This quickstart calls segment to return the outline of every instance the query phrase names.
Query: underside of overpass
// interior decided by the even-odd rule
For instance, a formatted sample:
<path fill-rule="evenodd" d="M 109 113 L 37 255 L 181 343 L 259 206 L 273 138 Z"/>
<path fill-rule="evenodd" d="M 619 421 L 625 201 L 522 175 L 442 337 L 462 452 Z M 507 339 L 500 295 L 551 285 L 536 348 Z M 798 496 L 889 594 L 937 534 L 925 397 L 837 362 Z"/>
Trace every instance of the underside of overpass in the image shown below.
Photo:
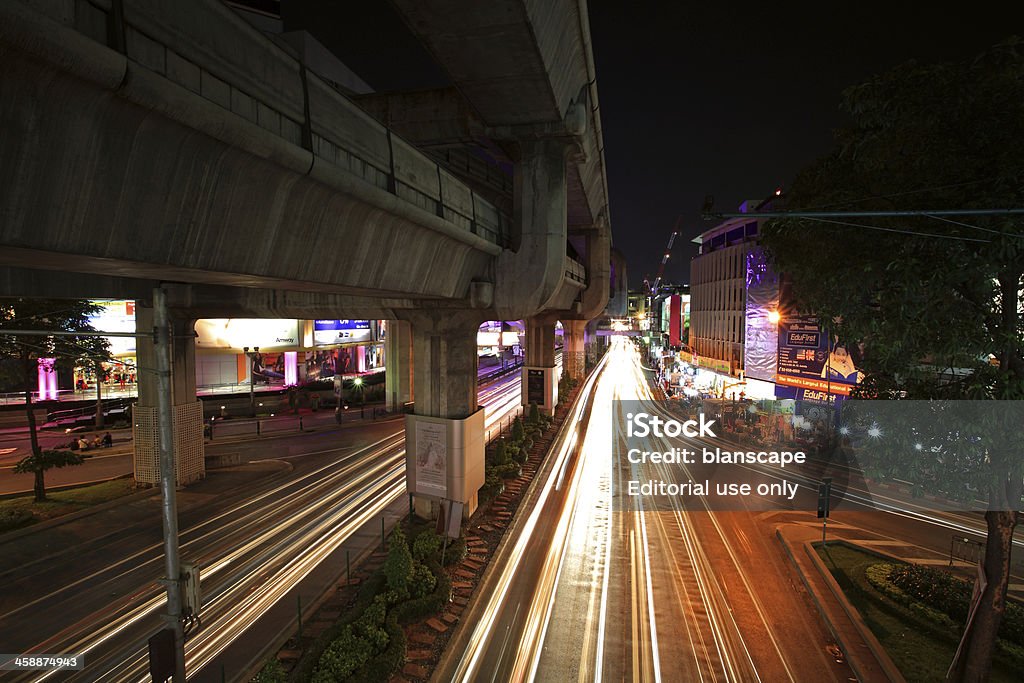
<path fill-rule="evenodd" d="M 546 348 L 534 348 L 530 369 L 543 371 L 546 410 L 556 399 L 553 358 L 546 347 L 556 320 L 562 320 L 574 345 L 567 371 L 578 375 L 581 325 L 601 314 L 608 299 L 611 240 L 599 109 L 585 1 L 496 0 L 476 5 L 470 13 L 453 1 L 394 0 L 393 13 L 451 81 L 444 89 L 364 95 L 357 99 L 311 68 L 289 42 L 257 30 L 227 5 L 209 0 L 169 3 L 123 0 L 120 13 L 88 2 L 69 5 L 10 2 L 0 7 L 0 52 L 6 67 L 0 90 L 0 279 L 0 294 L 10 296 L 131 297 L 147 304 L 155 286 L 166 290 L 169 308 L 185 338 L 192 319 L 203 317 L 343 317 L 405 320 L 409 325 L 419 415 L 463 431 L 478 411 L 467 382 L 475 378 L 475 327 L 485 319 L 522 319 Z M 194 352 L 181 343 L 175 372 L 186 372 Z M 466 479 L 459 499 L 469 502 Z M 188 388 L 173 400 L 190 401 Z"/>

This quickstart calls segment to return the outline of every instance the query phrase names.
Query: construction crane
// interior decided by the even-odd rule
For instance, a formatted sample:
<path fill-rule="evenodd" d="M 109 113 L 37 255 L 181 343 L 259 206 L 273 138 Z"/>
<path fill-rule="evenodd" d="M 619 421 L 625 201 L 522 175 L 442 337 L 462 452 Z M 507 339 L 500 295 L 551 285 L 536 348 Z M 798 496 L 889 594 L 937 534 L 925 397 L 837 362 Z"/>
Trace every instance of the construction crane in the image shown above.
<path fill-rule="evenodd" d="M 657 296 L 667 263 L 670 258 L 672 249 L 679 232 L 680 224 L 682 216 L 677 218 L 674 229 L 669 238 L 656 277 L 653 282 L 646 281 L 651 296 Z"/>

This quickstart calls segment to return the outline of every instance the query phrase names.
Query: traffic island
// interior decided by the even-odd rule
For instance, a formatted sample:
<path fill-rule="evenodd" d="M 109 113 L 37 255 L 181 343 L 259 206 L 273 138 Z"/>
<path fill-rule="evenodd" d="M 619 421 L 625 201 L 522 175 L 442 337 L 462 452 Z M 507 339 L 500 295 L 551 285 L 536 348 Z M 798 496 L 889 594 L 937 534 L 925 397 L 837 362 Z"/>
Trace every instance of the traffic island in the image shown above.
<path fill-rule="evenodd" d="M 941 569 L 910 564 L 894 557 L 838 540 L 825 546 L 814 544 L 814 551 L 840 591 L 905 678 L 910 681 L 943 679 L 956 651 L 971 596 L 971 584 Z M 1024 605 L 1010 601 L 997 644 L 997 653 L 990 681 L 1000 682 L 1019 681 L 1019 672 L 1024 669 L 1024 636 L 1019 625 L 1024 619 Z M 927 590 L 915 592 L 915 587 L 927 586 Z"/>

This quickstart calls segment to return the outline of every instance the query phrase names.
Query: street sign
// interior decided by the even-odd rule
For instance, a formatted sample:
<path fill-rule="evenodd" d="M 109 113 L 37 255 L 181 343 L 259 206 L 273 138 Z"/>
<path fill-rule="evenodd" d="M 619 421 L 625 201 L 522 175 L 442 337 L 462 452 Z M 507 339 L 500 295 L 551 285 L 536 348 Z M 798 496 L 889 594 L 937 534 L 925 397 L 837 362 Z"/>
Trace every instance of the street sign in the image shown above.
<path fill-rule="evenodd" d="M 164 628 L 148 640 L 150 676 L 153 681 L 162 682 L 174 676 L 176 666 L 175 657 L 175 635 L 172 629 Z"/>

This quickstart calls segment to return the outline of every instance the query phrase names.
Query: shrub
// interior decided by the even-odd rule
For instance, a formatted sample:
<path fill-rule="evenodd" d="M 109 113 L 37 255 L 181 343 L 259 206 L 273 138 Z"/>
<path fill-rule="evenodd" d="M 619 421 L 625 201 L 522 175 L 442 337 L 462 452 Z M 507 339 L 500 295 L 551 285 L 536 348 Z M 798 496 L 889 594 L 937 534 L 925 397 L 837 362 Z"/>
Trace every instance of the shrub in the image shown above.
<path fill-rule="evenodd" d="M 395 591 L 403 600 L 408 594 L 408 585 L 412 574 L 413 564 L 413 559 L 403 532 L 400 526 L 396 526 L 390 537 L 388 555 L 383 567 L 383 572 L 386 578 L 387 589 Z"/>
<path fill-rule="evenodd" d="M 467 553 L 467 547 L 464 539 L 460 538 L 450 541 L 444 551 L 444 566 L 450 566 L 459 564 L 465 557 Z"/>
<path fill-rule="evenodd" d="M 494 464 L 500 466 L 505 464 L 508 462 L 507 445 L 506 440 L 502 438 L 498 440 L 495 449 Z"/>
<path fill-rule="evenodd" d="M 528 461 L 529 457 L 529 452 L 526 446 L 523 446 L 516 455 L 514 459 L 519 465 L 523 465 Z"/>
<path fill-rule="evenodd" d="M 253 679 L 253 683 L 286 683 L 287 679 L 287 675 L 279 661 L 275 657 L 271 657 L 266 662 L 264 666 Z"/>
<path fill-rule="evenodd" d="M 394 613 L 399 623 L 406 624 L 437 613 L 449 601 L 451 593 L 451 584 L 447 576 L 436 562 L 429 562 L 425 567 L 428 573 L 434 576 L 435 584 L 431 591 L 419 598 L 410 600 L 396 607 Z"/>
<path fill-rule="evenodd" d="M 534 403 L 530 403 L 529 410 L 528 418 L 528 422 L 535 424 L 539 424 L 541 421 L 541 417 L 538 404 Z"/>
<path fill-rule="evenodd" d="M 520 442 L 524 439 L 524 426 L 521 418 L 517 417 L 512 424 L 511 435 L 513 441 Z"/>
<path fill-rule="evenodd" d="M 436 578 L 427 565 L 421 562 L 415 562 L 412 577 L 410 581 L 410 594 L 415 599 L 421 598 L 431 593 L 436 586 L 437 582 Z"/>
<path fill-rule="evenodd" d="M 384 627 L 388 640 L 388 645 L 381 653 L 371 657 L 355 673 L 350 679 L 361 683 L 384 683 L 389 680 L 405 661 L 406 640 L 404 632 L 398 624 L 395 613 L 395 609 L 386 616 Z"/>
<path fill-rule="evenodd" d="M 938 611 L 947 615 L 958 624 L 966 624 L 973 588 L 972 584 L 946 572 L 931 567 L 914 565 L 899 565 L 892 567 L 887 580 L 913 598 Z M 998 636 L 1019 645 L 1024 645 L 1024 606 L 1008 600 L 999 631 Z"/>
<path fill-rule="evenodd" d="M 27 525 L 33 522 L 34 517 L 30 511 L 23 509 L 6 509 L 0 510 L 0 532 L 17 529 Z"/>
<path fill-rule="evenodd" d="M 366 640 L 356 635 L 351 625 L 346 625 L 342 630 L 341 635 L 333 641 L 320 658 L 318 665 L 312 679 L 312 683 L 333 683 L 344 680 L 361 667 L 369 660 L 373 653 L 372 645 Z"/>
<path fill-rule="evenodd" d="M 412 551 L 413 558 L 422 562 L 435 556 L 441 548 L 443 543 L 443 539 L 431 529 L 427 529 L 419 534 L 413 544 Z"/>

